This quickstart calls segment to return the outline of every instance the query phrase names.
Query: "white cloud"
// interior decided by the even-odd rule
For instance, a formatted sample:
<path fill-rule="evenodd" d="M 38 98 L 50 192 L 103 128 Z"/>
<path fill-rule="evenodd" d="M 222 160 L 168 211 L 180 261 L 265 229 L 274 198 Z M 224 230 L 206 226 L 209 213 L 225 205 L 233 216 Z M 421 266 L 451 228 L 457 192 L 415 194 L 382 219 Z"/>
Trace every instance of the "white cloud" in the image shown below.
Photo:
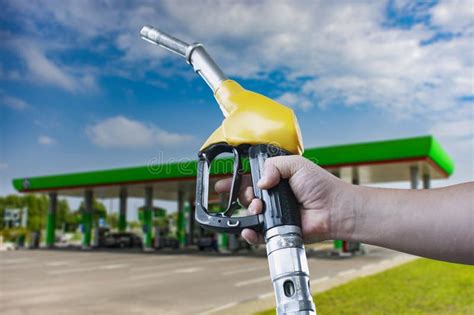
<path fill-rule="evenodd" d="M 298 105 L 293 105 L 307 110 L 312 105 L 326 106 L 341 105 L 355 106 L 365 104 L 387 109 L 398 116 L 411 116 L 429 111 L 443 110 L 453 106 L 461 96 L 474 94 L 472 76 L 474 60 L 471 53 L 474 49 L 473 38 L 473 7 L 471 1 L 442 1 L 428 10 L 423 5 L 423 14 L 431 14 L 431 25 L 419 23 L 410 28 L 386 27 L 387 1 L 332 2 L 298 1 L 219 2 L 169 0 L 158 3 L 150 1 L 112 7 L 109 3 L 96 1 L 55 3 L 50 5 L 18 1 L 14 4 L 28 16 L 39 20 L 52 19 L 67 31 L 72 31 L 74 40 L 69 42 L 67 36 L 57 36 L 73 49 L 78 43 L 95 50 L 99 38 L 108 37 L 122 54 L 111 58 L 101 71 L 112 71 L 120 76 L 138 77 L 151 68 L 162 75 L 179 73 L 192 74 L 183 62 L 181 68 L 163 67 L 161 61 L 164 57 L 173 58 L 177 57 L 140 40 L 137 34 L 142 25 L 159 21 L 158 27 L 190 42 L 202 41 L 228 75 L 246 78 L 259 78 L 265 80 L 268 73 L 284 69 L 288 80 L 300 76 L 311 78 L 301 87 L 290 94 L 281 91 L 280 100 L 298 96 Z M 72 90 L 78 80 L 66 72 L 52 70 L 45 79 Z M 41 69 L 54 68 L 54 62 L 46 63 L 37 52 L 25 54 L 29 59 L 42 61 L 36 67 L 34 61 L 30 67 L 35 74 L 45 73 Z M 397 1 L 394 7 L 401 12 L 419 16 L 418 6 L 409 1 Z M 443 40 L 427 45 L 421 44 L 434 37 L 439 30 L 462 33 L 450 40 Z M 209 16 L 209 19 L 196 19 L 195 16 Z"/>
<path fill-rule="evenodd" d="M 53 61 L 48 58 L 45 52 L 40 49 L 40 45 L 34 45 L 26 43 L 22 40 L 19 40 L 15 45 L 21 56 L 22 56 L 28 70 L 28 74 L 27 78 L 38 84 L 43 84 L 56 86 L 68 91 L 74 92 L 81 91 L 94 91 L 97 89 L 96 82 L 94 75 L 87 71 L 87 67 L 77 68 L 75 69 Z"/>
<path fill-rule="evenodd" d="M 456 2 L 441 2 L 428 11 L 416 12 L 417 8 L 413 1 L 397 2 L 398 10 L 420 17 L 424 14 L 433 14 L 431 22 L 417 24 L 410 27 L 389 27 L 386 23 L 387 2 L 359 1 L 346 2 L 284 1 L 261 1 L 250 4 L 241 2 L 204 5 L 197 1 L 184 6 L 181 1 L 170 1 L 166 3 L 167 12 L 181 25 L 186 25 L 195 39 L 205 43 L 209 51 L 229 74 L 236 77 L 267 79 L 266 73 L 283 70 L 286 76 L 285 84 L 294 80 L 291 92 L 280 89 L 278 100 L 291 106 L 305 110 L 312 106 L 363 106 L 383 109 L 392 114 L 393 119 L 410 118 L 438 138 L 449 154 L 455 157 L 458 172 L 454 175 L 458 179 L 472 178 L 473 144 L 472 128 L 474 124 L 472 102 L 459 101 L 462 97 L 474 95 L 474 57 L 474 25 L 472 1 Z M 439 31 L 456 33 L 453 37 L 437 38 Z M 217 17 L 205 21 L 193 19 L 197 15 Z M 439 13 L 444 10 L 449 13 L 443 17 Z M 307 78 L 301 82 L 298 77 Z"/>
<path fill-rule="evenodd" d="M 468 31 L 470 27 L 472 33 L 472 27 L 474 24 L 474 3 L 469 0 L 443 0 L 445 1 L 440 1 L 440 3 L 432 9 L 432 20 L 431 18 L 433 24 L 441 27 L 445 31 L 457 33 L 457 32 Z"/>
<path fill-rule="evenodd" d="M 432 121 L 429 133 L 434 135 L 440 141 L 442 145 L 455 162 L 455 171 L 452 179 L 457 183 L 474 180 L 474 109 L 471 104 L 460 104 L 455 108 L 435 116 L 431 117 Z"/>
<path fill-rule="evenodd" d="M 429 132 L 440 138 L 452 140 L 453 139 L 474 139 L 474 109 L 471 103 L 462 104 L 462 103 L 454 108 L 441 112 L 436 115 L 430 115 L 430 125 Z"/>
<path fill-rule="evenodd" d="M 311 78 L 294 92 L 282 92 L 279 99 L 288 101 L 292 106 L 307 109 L 311 104 L 322 106 L 346 106 L 369 105 L 385 109 L 400 117 L 408 117 L 433 111 L 439 111 L 455 106 L 459 97 L 474 94 L 472 73 L 474 60 L 471 53 L 474 49 L 473 39 L 470 34 L 473 28 L 472 18 L 466 17 L 473 8 L 449 8 L 451 20 L 471 21 L 471 24 L 462 22 L 464 33 L 450 40 L 437 41 L 427 45 L 423 43 L 433 38 L 438 31 L 425 24 L 418 24 L 410 28 L 395 28 L 384 25 L 387 2 L 360 1 L 347 3 L 335 2 L 311 2 L 263 1 L 252 3 L 245 2 L 208 4 L 197 1 L 185 5 L 180 1 L 169 1 L 164 3 L 166 11 L 177 24 L 187 26 L 187 37 L 203 41 L 208 47 L 210 52 L 230 75 L 265 79 L 265 73 L 285 68 L 288 80 L 299 76 Z M 398 9 L 418 14 L 412 2 L 401 2 Z M 193 19 L 196 14 L 215 17 L 204 21 Z M 446 4 L 441 3 L 433 8 L 433 12 Z"/>
<path fill-rule="evenodd" d="M 291 107 L 306 110 L 312 107 L 313 105 L 308 99 L 304 97 L 299 93 L 285 92 L 276 99 L 276 101 Z"/>
<path fill-rule="evenodd" d="M 405 0 L 395 1 L 395 9 L 419 18 L 426 15 L 426 22 L 407 27 L 396 27 L 396 23 L 387 23 L 387 1 L 234 1 L 189 1 L 171 0 L 110 3 L 106 1 L 83 1 L 35 2 L 18 0 L 9 4 L 16 7 L 27 35 L 35 40 L 17 46 L 28 71 L 19 75 L 17 69 L 0 69 L 0 77 L 31 78 L 37 83 L 57 86 L 69 91 L 81 91 L 97 87 L 96 78 L 105 73 L 140 80 L 147 71 L 159 73 L 160 77 L 179 75 L 194 76 L 187 65 L 178 61 L 178 57 L 141 40 L 137 33 L 143 24 L 152 24 L 188 42 L 201 41 L 228 75 L 236 78 L 268 80 L 272 71 L 284 72 L 284 78 L 275 84 L 275 90 L 271 93 L 281 102 L 307 112 L 315 106 L 370 106 L 388 111 L 394 118 L 407 117 L 419 122 L 421 132 L 428 131 L 446 142 L 449 153 L 473 161 L 472 131 L 468 125 L 474 125 L 472 105 L 458 99 L 474 95 L 473 73 L 474 69 L 474 7 L 471 1 L 440 1 L 429 10 L 417 11 L 420 2 Z M 106 147 L 146 147 L 154 144 L 181 143 L 186 136 L 167 132 L 155 126 L 117 116 L 87 128 L 87 133 L 95 144 Z M 78 48 L 106 56 L 100 70 L 83 62 L 67 65 L 61 57 Z M 440 32 L 455 35 L 437 38 Z M 164 57 L 177 62 L 163 64 Z M 464 147 L 463 151 L 457 151 L 455 147 Z M 286 87 L 291 84 L 291 93 Z M 195 19 L 204 15 L 206 19 Z"/>
<path fill-rule="evenodd" d="M 466 118 L 462 120 L 452 121 L 440 122 L 434 125 L 430 130 L 430 132 L 441 137 L 474 137 L 474 125 L 471 119 Z"/>
<path fill-rule="evenodd" d="M 40 80 L 41 83 L 49 83 L 63 88 L 67 90 L 74 90 L 76 86 L 75 80 L 54 63 L 47 59 L 45 55 L 37 49 L 31 46 L 26 49 L 20 50 L 25 59 L 28 68 L 31 74 L 35 77 Z"/>
<path fill-rule="evenodd" d="M 3 94 L 4 93 L 0 92 L 0 103 L 1 103 L 5 106 L 18 111 L 24 110 L 30 107 L 27 102 L 19 98 Z"/>
<path fill-rule="evenodd" d="M 52 138 L 48 136 L 42 135 L 40 136 L 39 136 L 37 141 L 38 141 L 39 144 L 48 146 L 51 145 L 52 145 L 57 142 Z"/>
<path fill-rule="evenodd" d="M 169 132 L 151 124 L 147 124 L 121 116 L 116 116 L 104 120 L 92 126 L 86 127 L 86 132 L 92 142 L 99 146 L 110 148 L 128 148 L 151 147 L 155 145 L 170 146 L 179 145 L 190 141 L 192 136 Z"/>

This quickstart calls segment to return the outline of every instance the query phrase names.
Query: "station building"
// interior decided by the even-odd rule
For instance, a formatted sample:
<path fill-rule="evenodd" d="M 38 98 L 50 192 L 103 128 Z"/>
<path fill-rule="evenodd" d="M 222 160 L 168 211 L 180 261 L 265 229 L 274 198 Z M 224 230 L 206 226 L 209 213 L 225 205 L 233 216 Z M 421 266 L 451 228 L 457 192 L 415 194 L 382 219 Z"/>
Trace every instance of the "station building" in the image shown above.
<path fill-rule="evenodd" d="M 176 237 L 181 246 L 193 245 L 195 241 L 194 206 L 196 178 L 196 160 L 176 163 L 150 165 L 134 167 L 32 177 L 17 178 L 13 180 L 13 187 L 20 193 L 47 193 L 50 199 L 46 228 L 46 246 L 51 247 L 55 245 L 57 198 L 62 197 L 83 197 L 85 206 L 82 215 L 83 236 L 82 241 L 83 248 L 90 248 L 93 230 L 92 213 L 92 204 L 94 196 L 102 198 L 119 198 L 119 231 L 125 231 L 127 227 L 127 197 L 144 198 L 143 219 L 144 249 L 149 251 L 153 246 L 154 231 L 153 225 L 153 199 L 177 201 L 178 221 L 176 229 Z M 333 174 L 350 183 L 361 185 L 408 181 L 412 189 L 429 188 L 431 180 L 448 178 L 454 171 L 453 161 L 433 136 L 420 137 L 313 148 L 306 148 L 304 156 Z M 228 160 L 217 170 L 211 168 L 210 188 L 218 179 L 232 175 L 232 161 Z M 341 251 L 348 250 L 347 243 L 335 240 L 335 249 Z M 218 204 L 223 197 L 210 192 L 209 201 Z M 227 236 L 223 236 L 223 247 L 228 246 Z"/>

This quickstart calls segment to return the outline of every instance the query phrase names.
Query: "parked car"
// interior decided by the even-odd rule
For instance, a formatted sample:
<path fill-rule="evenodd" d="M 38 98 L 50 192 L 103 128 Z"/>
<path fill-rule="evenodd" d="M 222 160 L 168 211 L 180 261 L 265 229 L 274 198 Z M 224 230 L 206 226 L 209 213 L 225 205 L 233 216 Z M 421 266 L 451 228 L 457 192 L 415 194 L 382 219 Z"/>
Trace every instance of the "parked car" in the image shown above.
<path fill-rule="evenodd" d="M 118 233 L 110 233 L 108 234 L 104 237 L 102 246 L 107 247 L 131 248 L 136 247 L 142 247 L 142 239 L 137 235 L 133 233 L 127 232 L 120 232 Z"/>
<path fill-rule="evenodd" d="M 0 251 L 5 251 L 16 250 L 17 248 L 15 244 L 11 242 L 0 242 Z"/>
<path fill-rule="evenodd" d="M 202 251 L 208 249 L 216 251 L 218 251 L 218 245 L 216 237 L 213 235 L 209 236 L 202 236 L 198 239 L 197 244 L 200 251 Z"/>
<path fill-rule="evenodd" d="M 158 242 L 155 242 L 155 248 L 160 249 L 164 248 L 168 248 L 179 249 L 179 243 L 177 239 L 176 238 L 168 237 L 163 237 L 163 236 L 159 238 Z"/>

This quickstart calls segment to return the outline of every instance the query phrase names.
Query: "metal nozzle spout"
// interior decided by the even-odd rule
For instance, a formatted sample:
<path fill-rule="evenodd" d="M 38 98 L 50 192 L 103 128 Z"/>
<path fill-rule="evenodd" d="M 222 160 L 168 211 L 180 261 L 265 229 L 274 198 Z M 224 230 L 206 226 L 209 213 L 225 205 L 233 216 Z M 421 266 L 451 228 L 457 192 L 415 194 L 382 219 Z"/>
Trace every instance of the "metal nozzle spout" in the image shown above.
<path fill-rule="evenodd" d="M 140 34 L 141 38 L 153 44 L 159 45 L 169 50 L 182 56 L 182 57 L 186 57 L 186 51 L 190 45 L 165 33 L 162 32 L 150 26 L 145 26 L 141 29 Z"/>
<path fill-rule="evenodd" d="M 153 44 L 159 45 L 181 56 L 186 58 L 187 62 L 192 65 L 195 71 L 204 79 L 211 89 L 215 92 L 222 82 L 228 79 L 226 76 L 209 55 L 201 44 L 197 43 L 190 45 L 172 36 L 158 30 L 150 26 L 144 26 L 140 32 L 140 36 L 145 40 Z"/>

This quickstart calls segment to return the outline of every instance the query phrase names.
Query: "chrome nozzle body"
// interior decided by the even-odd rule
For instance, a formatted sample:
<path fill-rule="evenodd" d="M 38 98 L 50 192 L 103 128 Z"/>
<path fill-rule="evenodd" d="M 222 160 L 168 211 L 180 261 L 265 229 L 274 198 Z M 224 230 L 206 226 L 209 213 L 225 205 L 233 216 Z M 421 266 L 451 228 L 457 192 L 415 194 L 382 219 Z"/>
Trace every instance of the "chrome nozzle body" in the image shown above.
<path fill-rule="evenodd" d="M 274 289 L 277 309 L 276 310 L 278 315 L 316 315 L 316 309 L 311 295 L 309 270 L 300 227 L 288 225 L 274 227 L 267 231 L 265 235 L 267 254 L 271 277 Z"/>

